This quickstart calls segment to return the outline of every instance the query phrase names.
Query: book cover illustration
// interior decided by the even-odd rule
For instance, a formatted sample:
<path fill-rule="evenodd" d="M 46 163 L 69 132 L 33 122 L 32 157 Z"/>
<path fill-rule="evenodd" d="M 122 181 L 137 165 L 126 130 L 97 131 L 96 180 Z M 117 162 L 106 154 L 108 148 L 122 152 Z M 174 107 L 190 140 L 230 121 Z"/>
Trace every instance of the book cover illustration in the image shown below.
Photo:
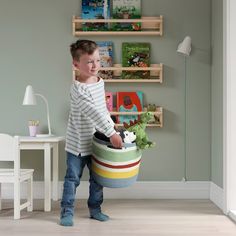
<path fill-rule="evenodd" d="M 122 66 L 125 67 L 149 67 L 150 65 L 150 43 L 123 43 L 122 46 Z M 122 79 L 146 79 L 150 78 L 150 71 L 123 71 L 122 74 Z"/>
<path fill-rule="evenodd" d="M 101 67 L 112 67 L 113 65 L 113 43 L 110 41 L 99 41 L 101 42 L 96 42 L 99 48 L 100 60 Z M 105 80 L 108 79 L 112 79 L 113 73 L 113 71 L 105 71 L 101 69 L 99 72 L 99 76 L 103 79 Z"/>
<path fill-rule="evenodd" d="M 131 91 L 132 92 L 117 92 L 117 111 L 122 112 L 141 112 L 143 109 L 143 92 L 139 91 L 135 92 Z M 131 120 L 133 121 L 139 119 L 139 115 L 118 115 L 117 120 L 117 122 L 122 124 L 125 122 L 129 124 Z"/>
<path fill-rule="evenodd" d="M 105 92 L 105 99 L 107 108 L 109 112 L 112 112 L 113 110 L 113 93 L 111 92 Z"/>
<path fill-rule="evenodd" d="M 112 13 L 113 20 L 114 19 L 140 19 L 141 17 L 141 0 L 113 0 Z M 135 23 L 113 23 L 112 26 L 112 30 L 117 31 L 137 31 L 141 30 L 141 23 L 139 22 Z"/>
<path fill-rule="evenodd" d="M 82 0 L 82 5 L 81 10 L 82 8 L 82 13 L 81 15 L 82 19 L 106 19 L 110 18 L 110 0 Z M 108 30 L 108 23 L 102 23 L 99 22 L 95 23 L 83 23 L 82 26 L 82 30 L 85 31 L 95 31 L 99 30 L 100 31 L 104 31 Z"/>

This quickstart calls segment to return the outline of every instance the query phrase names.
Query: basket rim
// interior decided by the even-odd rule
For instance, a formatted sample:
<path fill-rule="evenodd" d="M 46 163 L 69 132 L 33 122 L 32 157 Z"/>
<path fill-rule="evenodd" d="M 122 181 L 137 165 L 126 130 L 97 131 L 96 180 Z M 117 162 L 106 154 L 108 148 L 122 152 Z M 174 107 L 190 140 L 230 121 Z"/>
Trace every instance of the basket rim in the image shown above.
<path fill-rule="evenodd" d="M 113 145 L 109 142 L 107 142 L 103 140 L 99 139 L 94 136 L 93 135 L 93 140 L 98 143 L 101 144 L 105 145 L 109 148 L 108 146 L 111 145 L 109 146 Z M 122 142 L 123 146 L 123 147 L 128 148 L 132 147 L 136 147 L 136 143 L 126 143 Z M 110 149 L 112 149 L 111 147 Z"/>

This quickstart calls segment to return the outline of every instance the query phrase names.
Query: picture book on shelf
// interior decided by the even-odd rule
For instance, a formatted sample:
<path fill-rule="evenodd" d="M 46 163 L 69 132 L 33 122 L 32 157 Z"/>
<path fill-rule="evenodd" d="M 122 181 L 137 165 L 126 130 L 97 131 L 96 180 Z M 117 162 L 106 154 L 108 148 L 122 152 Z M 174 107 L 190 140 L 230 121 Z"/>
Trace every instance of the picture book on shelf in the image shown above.
<path fill-rule="evenodd" d="M 150 43 L 128 43 L 124 42 L 126 43 L 122 43 L 122 66 L 125 67 L 149 67 L 150 65 Z M 122 79 L 146 79 L 150 78 L 150 71 L 123 71 L 122 74 Z"/>
<path fill-rule="evenodd" d="M 110 0 L 82 0 L 82 4 L 81 9 L 82 13 L 81 15 L 82 19 L 106 19 L 110 18 Z M 108 23 L 99 23 L 101 22 L 93 23 L 89 23 L 87 22 L 82 24 L 82 30 L 85 31 L 95 31 L 99 30 L 100 31 L 104 31 L 108 30 Z"/>
<path fill-rule="evenodd" d="M 112 67 L 113 65 L 113 43 L 110 41 L 99 41 L 101 42 L 96 42 L 99 48 L 100 60 L 101 67 Z M 113 73 L 113 71 L 106 71 L 101 69 L 99 72 L 99 76 L 103 79 L 105 80 L 108 79 L 112 79 Z"/>
<path fill-rule="evenodd" d="M 112 112 L 113 110 L 113 93 L 111 92 L 105 92 L 105 99 L 107 108 L 109 112 Z"/>
<path fill-rule="evenodd" d="M 117 92 L 117 111 L 122 112 L 141 112 L 143 109 L 143 92 L 139 91 L 135 92 L 136 91 L 132 91 L 128 92 Z M 123 124 L 123 122 L 125 122 L 129 124 L 132 119 L 133 122 L 136 118 L 136 121 L 139 117 L 139 115 L 118 115 L 117 120 L 117 122 Z"/>
<path fill-rule="evenodd" d="M 141 0 L 113 0 L 112 11 L 112 15 L 113 19 L 140 19 L 141 17 Z M 140 22 L 136 22 L 134 23 L 113 23 L 112 26 L 112 30 L 117 31 L 137 31 L 141 30 L 141 24 Z"/>

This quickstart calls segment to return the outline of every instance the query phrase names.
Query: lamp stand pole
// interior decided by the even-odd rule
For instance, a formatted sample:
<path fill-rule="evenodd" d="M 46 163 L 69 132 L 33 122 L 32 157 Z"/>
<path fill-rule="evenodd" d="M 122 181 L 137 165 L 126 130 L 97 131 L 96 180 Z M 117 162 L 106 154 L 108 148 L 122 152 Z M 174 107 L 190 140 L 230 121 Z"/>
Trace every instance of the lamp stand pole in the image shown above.
<path fill-rule="evenodd" d="M 187 166 L 186 167 L 187 155 L 187 149 L 186 151 L 187 147 L 186 143 L 187 141 L 187 123 L 186 125 L 187 121 L 187 84 L 186 86 L 187 82 L 186 73 L 187 69 L 186 65 L 187 59 L 186 61 L 186 56 L 184 56 L 184 175 L 182 179 L 183 182 L 186 182 L 187 180 L 187 175 L 186 171 L 187 172 L 186 168 Z"/>
<path fill-rule="evenodd" d="M 52 136 L 51 129 L 50 121 L 49 112 L 49 108 L 47 99 L 42 95 L 40 94 L 34 94 L 37 96 L 41 97 L 45 103 L 46 104 L 47 114 L 48 129 L 48 131 L 49 133 L 45 135 L 36 135 L 39 136 L 45 136 L 43 137 L 48 136 Z"/>

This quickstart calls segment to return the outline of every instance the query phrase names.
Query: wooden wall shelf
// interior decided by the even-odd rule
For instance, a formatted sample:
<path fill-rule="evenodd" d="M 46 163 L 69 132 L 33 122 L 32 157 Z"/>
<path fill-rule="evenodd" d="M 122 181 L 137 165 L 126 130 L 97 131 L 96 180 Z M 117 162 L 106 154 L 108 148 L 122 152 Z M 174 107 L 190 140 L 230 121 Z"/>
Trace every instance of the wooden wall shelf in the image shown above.
<path fill-rule="evenodd" d="M 147 127 L 163 127 L 163 108 L 161 107 L 157 107 L 157 109 L 154 113 L 153 111 L 156 121 L 158 122 L 154 123 L 147 124 Z M 110 114 L 115 116 L 120 115 L 139 115 L 146 112 L 146 110 L 148 109 L 144 108 L 144 111 L 140 112 L 120 112 L 114 111 L 110 112 Z M 115 124 L 118 126 L 123 126 L 123 124 Z"/>
<path fill-rule="evenodd" d="M 154 83 L 162 83 L 163 81 L 163 64 L 151 64 L 150 67 L 122 67 L 121 64 L 114 64 L 114 66 L 112 67 L 104 67 L 99 70 L 104 71 L 113 71 L 113 73 L 114 79 L 107 79 L 103 81 L 106 82 L 112 83 L 116 82 L 121 83 L 127 82 L 126 83 L 132 82 Z M 121 79 L 121 75 L 122 71 L 150 71 L 150 79 Z M 73 78 L 75 78 L 75 76 L 79 74 L 79 70 L 73 68 Z"/>
<path fill-rule="evenodd" d="M 150 17 L 143 17 L 140 19 L 82 19 L 77 16 L 73 16 L 72 22 L 72 26 L 73 36 L 79 37 L 84 36 L 143 36 L 163 36 L 163 17 L 161 14 L 160 16 Z M 111 67 L 106 67 L 99 69 L 102 71 L 113 71 L 113 79 L 105 79 L 104 82 L 109 83 L 132 83 L 136 82 L 147 83 L 163 83 L 163 64 L 151 64 L 150 67 L 124 67 L 120 64 L 115 64 Z M 82 27 L 83 23 L 136 23 L 141 22 L 141 31 L 114 31 L 110 30 L 104 31 L 83 31 Z M 121 79 L 122 71 L 150 71 L 150 79 Z M 155 119 L 154 123 L 147 124 L 147 127 L 163 127 L 163 107 L 157 107 L 157 109 L 154 113 Z M 121 115 L 139 115 L 147 111 L 146 107 L 143 112 L 121 112 L 113 111 L 109 113 L 114 116 Z M 73 67 L 73 80 L 79 74 L 79 70 Z M 123 126 L 123 124 L 115 124 L 118 126 Z"/>
<path fill-rule="evenodd" d="M 109 35 L 113 36 L 124 35 L 139 35 L 162 36 L 163 34 L 163 16 L 155 17 L 143 17 L 140 19 L 81 19 L 80 17 L 74 16 L 73 15 L 72 24 L 73 35 L 78 37 L 79 36 L 90 36 Z M 83 31 L 82 28 L 82 23 L 120 23 L 124 23 L 141 22 L 141 31 Z"/>

